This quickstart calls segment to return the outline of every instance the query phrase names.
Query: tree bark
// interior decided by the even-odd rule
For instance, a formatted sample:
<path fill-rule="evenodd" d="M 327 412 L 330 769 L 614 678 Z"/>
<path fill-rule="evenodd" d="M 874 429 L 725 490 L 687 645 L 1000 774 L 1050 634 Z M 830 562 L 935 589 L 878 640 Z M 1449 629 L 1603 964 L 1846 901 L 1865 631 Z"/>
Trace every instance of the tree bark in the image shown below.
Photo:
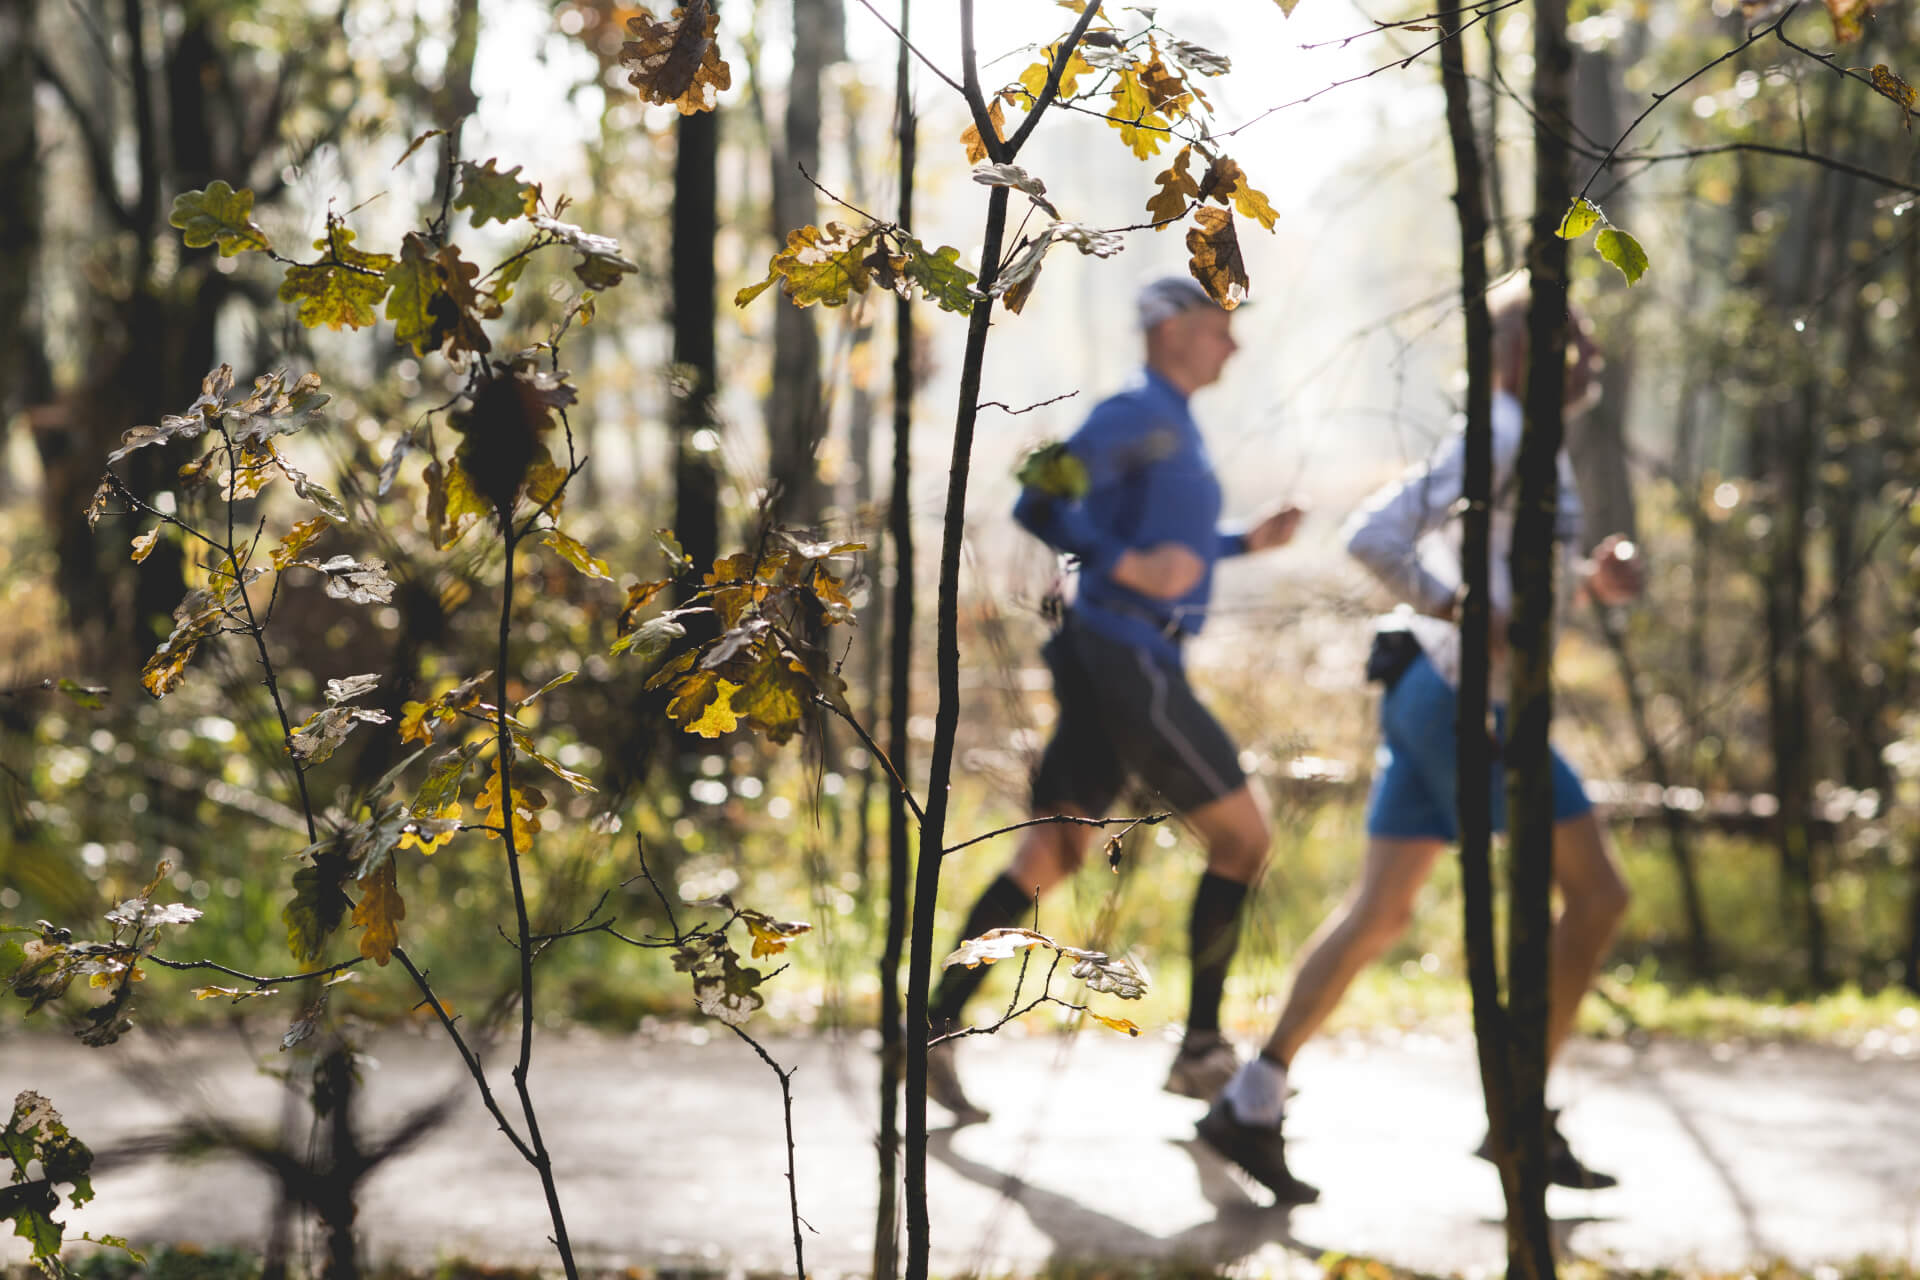
<path fill-rule="evenodd" d="M 719 124 L 717 110 L 679 117 L 671 221 L 673 350 L 676 378 L 672 409 L 674 460 L 674 531 L 694 567 L 674 584 L 674 599 L 682 605 L 699 587 L 702 573 L 719 555 L 719 477 L 711 433 L 718 430 L 712 402 L 717 391 L 717 278 L 715 250 L 718 227 L 717 178 Z M 695 642 L 695 629 L 714 625 L 711 617 L 690 618 L 688 640 Z"/>
<path fill-rule="evenodd" d="M 1491 869 L 1491 754 L 1489 732 L 1490 607 L 1489 570 L 1492 481 L 1491 426 L 1492 378 L 1486 242 L 1489 224 L 1484 194 L 1498 185 L 1497 177 L 1483 170 L 1470 112 L 1470 92 L 1462 45 L 1460 0 L 1442 0 L 1437 16 L 1442 34 L 1441 63 L 1448 126 L 1456 174 L 1455 196 L 1461 244 L 1461 288 L 1467 373 L 1462 532 L 1461 662 L 1455 728 L 1458 765 L 1456 799 L 1459 824 L 1464 937 L 1478 1060 L 1493 1150 L 1510 1151 L 1508 1014 L 1502 1000 Z M 1498 1162 L 1512 1222 L 1516 1196 L 1512 1160 L 1503 1154 Z"/>
<path fill-rule="evenodd" d="M 1626 420 L 1633 377 L 1635 345 L 1624 332 L 1618 341 L 1607 344 L 1607 358 L 1598 375 L 1600 393 L 1596 404 L 1566 423 L 1566 445 L 1581 503 L 1588 546 L 1615 532 L 1634 537 L 1637 523 L 1626 435 Z M 1609 140 L 1619 136 L 1623 127 L 1616 88 L 1620 63 L 1609 50 L 1581 52 L 1577 57 L 1574 75 L 1574 119 L 1587 137 Z M 1608 212 L 1615 222 L 1626 222 L 1632 187 L 1622 183 L 1607 199 Z M 1631 299 L 1617 321 L 1624 330 L 1631 326 Z"/>
<path fill-rule="evenodd" d="M 914 309 L 910 298 L 896 297 L 894 311 L 891 487 L 888 508 L 888 535 L 895 578 L 890 589 L 888 733 L 887 749 L 896 775 L 909 779 L 913 621 L 916 602 L 914 552 L 910 501 L 912 412 L 916 386 Z M 898 1103 L 904 1063 L 899 975 L 909 911 L 908 885 L 912 870 L 912 827 L 905 796 L 897 785 L 888 787 L 888 894 L 884 950 L 880 961 L 881 1117 L 878 1150 L 879 1191 L 873 1269 L 874 1280 L 893 1280 L 899 1273 L 899 1219 Z M 896 136 L 899 157 L 897 218 L 902 227 L 912 227 L 918 126 L 912 96 L 910 48 L 912 0 L 901 0 L 896 71 Z"/>
<path fill-rule="evenodd" d="M 817 476 L 816 455 L 825 433 L 826 411 L 820 368 L 820 344 L 815 309 L 784 306 L 776 310 L 772 386 L 767 412 L 769 439 L 769 513 L 776 522 L 805 526 L 815 525 L 823 513 L 823 497 Z M 785 110 L 783 144 L 774 151 L 772 181 L 775 241 L 783 244 L 788 230 L 814 223 L 817 216 L 814 189 L 808 175 L 819 172 L 822 76 L 834 41 L 830 27 L 833 10 L 826 0 L 792 0 L 793 60 Z"/>
<path fill-rule="evenodd" d="M 1535 193 L 1528 256 L 1531 291 L 1524 431 L 1517 466 L 1517 497 L 1511 560 L 1513 603 L 1510 643 L 1511 730 L 1506 757 L 1511 850 L 1507 956 L 1512 1149 L 1514 1160 L 1508 1218 L 1509 1275 L 1538 1280 L 1554 1275 L 1554 1260 L 1545 1203 L 1546 1171 L 1544 1098 L 1547 1063 L 1546 1030 L 1549 994 L 1553 804 L 1549 751 L 1555 539 L 1568 329 L 1566 244 L 1556 233 L 1573 194 L 1569 150 L 1571 49 L 1566 37 L 1566 0 L 1539 0 L 1534 7 L 1534 118 Z"/>
<path fill-rule="evenodd" d="M 38 0 L 0 0 L 0 171 L 9 177 L 0 187 L 0 452 L 4 451 L 9 421 L 34 397 L 29 388 L 35 371 L 27 353 L 36 348 L 34 293 L 40 247 L 40 186 L 39 133 L 35 116 L 32 58 Z M 8 477 L 0 471 L 0 493 L 9 486 Z"/>

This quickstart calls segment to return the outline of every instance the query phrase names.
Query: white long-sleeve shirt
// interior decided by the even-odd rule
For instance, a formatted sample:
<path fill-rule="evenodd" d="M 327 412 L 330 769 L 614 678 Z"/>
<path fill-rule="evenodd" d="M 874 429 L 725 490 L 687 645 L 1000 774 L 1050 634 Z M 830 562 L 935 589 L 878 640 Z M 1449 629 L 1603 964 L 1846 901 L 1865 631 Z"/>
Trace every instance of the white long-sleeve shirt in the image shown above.
<path fill-rule="evenodd" d="M 1427 460 L 1414 466 L 1397 482 L 1377 492 L 1350 518 L 1342 531 L 1347 550 L 1385 585 L 1417 611 L 1407 624 L 1442 677 L 1457 687 L 1460 667 L 1460 638 L 1456 625 L 1432 614 L 1446 612 L 1463 582 L 1460 521 L 1454 517 L 1465 487 L 1465 433 L 1450 433 Z M 1489 556 L 1489 597 L 1493 611 L 1510 617 L 1512 597 L 1510 562 L 1514 522 L 1514 474 L 1521 443 L 1524 412 L 1516 397 L 1496 391 L 1492 407 L 1492 507 Z M 1554 538 L 1573 551 L 1578 549 L 1582 512 L 1568 458 L 1564 450 L 1557 459 L 1559 499 Z M 1490 677 L 1496 701 L 1505 687 L 1504 662 L 1497 662 Z"/>

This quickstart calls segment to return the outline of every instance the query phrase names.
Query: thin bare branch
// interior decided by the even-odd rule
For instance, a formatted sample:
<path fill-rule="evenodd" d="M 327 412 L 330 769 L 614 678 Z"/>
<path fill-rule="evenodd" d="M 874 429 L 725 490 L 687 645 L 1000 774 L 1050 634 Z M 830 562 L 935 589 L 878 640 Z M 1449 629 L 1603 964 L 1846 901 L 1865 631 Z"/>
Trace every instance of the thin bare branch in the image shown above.
<path fill-rule="evenodd" d="M 925 814 L 905 780 L 901 777 L 887 753 L 881 748 L 858 719 L 834 704 L 823 696 L 816 694 L 814 698 L 815 703 L 835 713 L 854 730 L 872 756 L 881 762 L 898 791 L 920 822 L 924 824 Z"/>
<path fill-rule="evenodd" d="M 861 4 L 916 58 L 934 75 L 956 92 L 965 96 L 966 91 L 962 85 L 936 64 L 924 53 L 896 26 L 881 13 L 870 0 L 860 0 Z"/>
<path fill-rule="evenodd" d="M 994 838 L 1027 828 L 1046 825 L 1075 825 L 1103 829 L 1115 826 L 1124 828 L 1115 839 L 1122 837 L 1134 828 L 1143 825 L 1156 825 L 1165 821 L 1173 815 L 1169 811 L 1135 817 L 1097 819 L 1065 814 L 1050 815 L 1033 818 L 1007 825 L 947 847 L 942 853 L 950 854 Z"/>
<path fill-rule="evenodd" d="M 1020 409 L 1013 409 L 1003 402 L 997 401 L 988 401 L 980 403 L 977 409 L 996 408 L 1010 415 L 1017 416 L 1032 412 L 1036 410 L 1077 396 L 1079 392 L 1075 390 L 1032 404 Z"/>

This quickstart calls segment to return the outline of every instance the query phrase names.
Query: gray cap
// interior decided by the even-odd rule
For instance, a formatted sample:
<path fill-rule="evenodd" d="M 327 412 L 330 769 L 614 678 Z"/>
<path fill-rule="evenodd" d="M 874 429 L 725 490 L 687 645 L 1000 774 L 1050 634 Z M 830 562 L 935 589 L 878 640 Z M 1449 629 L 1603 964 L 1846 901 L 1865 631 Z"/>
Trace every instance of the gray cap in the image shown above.
<path fill-rule="evenodd" d="M 1167 275 L 1154 280 L 1142 287 L 1136 297 L 1137 324 L 1142 331 L 1150 330 L 1163 321 L 1181 313 L 1202 307 L 1219 307 L 1200 282 L 1190 276 Z"/>

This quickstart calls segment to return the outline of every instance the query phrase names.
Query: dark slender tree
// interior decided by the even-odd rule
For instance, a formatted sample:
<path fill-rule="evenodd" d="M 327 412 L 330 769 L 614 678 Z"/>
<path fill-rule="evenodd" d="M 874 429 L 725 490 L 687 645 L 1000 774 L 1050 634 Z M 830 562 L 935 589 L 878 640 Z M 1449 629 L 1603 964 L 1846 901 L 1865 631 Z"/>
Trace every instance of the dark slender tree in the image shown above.
<path fill-rule="evenodd" d="M 1516 468 L 1516 504 L 1511 560 L 1513 604 L 1510 638 L 1510 744 L 1506 753 L 1510 836 L 1507 972 L 1509 1075 L 1509 1276 L 1541 1280 L 1553 1274 L 1554 1264 L 1546 1208 L 1545 1093 L 1550 960 L 1553 803 L 1548 741 L 1552 712 L 1551 666 L 1559 454 L 1564 442 L 1565 353 L 1568 345 L 1567 244 L 1556 233 L 1573 196 L 1569 148 L 1571 48 L 1567 40 L 1565 0 L 1539 0 L 1534 7 L 1534 202 L 1527 259 L 1531 284 L 1523 437 Z"/>
<path fill-rule="evenodd" d="M 890 593 L 889 646 L 888 753 L 901 778 L 909 777 L 913 625 L 916 593 L 910 494 L 913 403 L 916 387 L 914 303 L 903 296 L 895 301 L 893 377 L 891 487 L 888 508 L 888 542 L 894 575 Z M 898 1095 L 904 1061 L 899 975 L 908 921 L 914 826 L 903 791 L 896 785 L 888 790 L 888 896 L 884 947 L 880 965 L 882 1054 L 879 1151 L 879 1197 L 874 1258 L 874 1280 L 892 1280 L 899 1272 L 899 1228 Z M 912 226 L 914 182 L 917 153 L 917 120 L 913 106 L 909 40 L 912 0 L 900 0 L 901 40 L 896 68 L 896 133 L 899 157 L 897 217 L 901 226 Z"/>

